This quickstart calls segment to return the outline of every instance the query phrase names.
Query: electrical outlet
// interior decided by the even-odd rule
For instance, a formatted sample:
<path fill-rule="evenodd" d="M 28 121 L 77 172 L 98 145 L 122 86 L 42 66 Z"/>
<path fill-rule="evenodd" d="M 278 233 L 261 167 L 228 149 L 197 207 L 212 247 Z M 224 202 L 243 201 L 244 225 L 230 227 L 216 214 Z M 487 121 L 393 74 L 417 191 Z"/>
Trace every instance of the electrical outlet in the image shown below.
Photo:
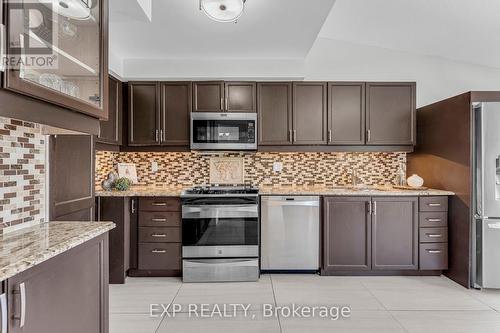
<path fill-rule="evenodd" d="M 152 161 L 151 164 L 151 172 L 155 173 L 156 172 L 158 171 L 158 163 L 156 161 Z"/>
<path fill-rule="evenodd" d="M 276 172 L 280 172 L 282 171 L 282 167 L 283 167 L 281 162 L 274 162 L 273 165 L 273 171 Z"/>

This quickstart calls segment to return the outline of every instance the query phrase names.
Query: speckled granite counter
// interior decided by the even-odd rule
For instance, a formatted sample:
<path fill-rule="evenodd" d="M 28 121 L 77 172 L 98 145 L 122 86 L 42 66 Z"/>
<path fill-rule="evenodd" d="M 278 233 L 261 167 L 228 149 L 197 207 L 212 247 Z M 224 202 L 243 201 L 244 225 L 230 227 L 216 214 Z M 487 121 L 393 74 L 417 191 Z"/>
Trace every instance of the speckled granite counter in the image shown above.
<path fill-rule="evenodd" d="M 22 229 L 8 234 L 0 235 L 0 281 L 7 279 L 32 267 L 60 254 L 103 234 L 114 228 L 115 224 L 111 222 L 50 222 Z"/>
<path fill-rule="evenodd" d="M 328 195 L 337 196 L 450 196 L 455 194 L 453 192 L 433 189 L 423 190 L 408 190 L 396 189 L 390 186 L 369 186 L 357 188 L 349 187 L 350 186 L 328 187 L 287 186 L 271 187 L 264 186 L 260 188 L 259 194 L 264 195 L 315 195 L 324 196 Z"/>
<path fill-rule="evenodd" d="M 453 192 L 433 189 L 423 190 L 406 190 L 396 189 L 390 186 L 370 186 L 356 189 L 348 186 L 330 187 L 302 186 L 279 186 L 275 187 L 267 186 L 261 186 L 258 194 L 265 195 L 320 195 L 355 196 L 450 196 L 455 194 Z M 96 191 L 96 196 L 107 197 L 129 197 L 136 196 L 141 197 L 168 196 L 180 196 L 181 192 L 188 187 L 132 187 L 130 190 L 121 192 L 119 191 Z"/>

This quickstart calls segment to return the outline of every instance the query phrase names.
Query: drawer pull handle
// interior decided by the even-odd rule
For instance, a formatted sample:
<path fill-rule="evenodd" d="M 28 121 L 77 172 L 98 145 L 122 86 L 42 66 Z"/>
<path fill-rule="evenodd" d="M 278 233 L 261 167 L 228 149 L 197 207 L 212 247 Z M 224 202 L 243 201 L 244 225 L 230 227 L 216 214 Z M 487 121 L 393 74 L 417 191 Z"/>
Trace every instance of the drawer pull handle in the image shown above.
<path fill-rule="evenodd" d="M 427 218 L 426 220 L 429 222 L 441 222 L 441 219 L 439 218 Z"/>
<path fill-rule="evenodd" d="M 443 236 L 440 234 L 425 234 L 430 238 L 439 238 Z"/>
<path fill-rule="evenodd" d="M 155 202 L 151 204 L 154 206 L 165 206 L 168 204 L 164 202 Z"/>
<path fill-rule="evenodd" d="M 168 236 L 165 234 L 151 234 L 152 237 L 162 238 Z"/>
<path fill-rule="evenodd" d="M 166 253 L 166 250 L 156 249 L 155 249 L 150 252 L 154 253 Z"/>
<path fill-rule="evenodd" d="M 426 250 L 431 254 L 438 254 L 442 252 L 439 250 Z"/>
<path fill-rule="evenodd" d="M 152 218 L 152 221 L 155 222 L 165 222 L 168 220 L 164 218 Z"/>
<path fill-rule="evenodd" d="M 438 207 L 442 205 L 439 203 L 429 203 L 428 206 L 433 207 Z"/>

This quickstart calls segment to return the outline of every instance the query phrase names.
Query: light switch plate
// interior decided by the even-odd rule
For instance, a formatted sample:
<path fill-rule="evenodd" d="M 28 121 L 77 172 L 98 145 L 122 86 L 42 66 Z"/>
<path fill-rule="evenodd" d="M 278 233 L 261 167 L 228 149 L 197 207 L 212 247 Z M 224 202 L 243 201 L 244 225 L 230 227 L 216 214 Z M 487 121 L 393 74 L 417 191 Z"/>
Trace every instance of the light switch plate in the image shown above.
<path fill-rule="evenodd" d="M 151 172 L 155 173 L 156 172 L 158 171 L 158 163 L 156 161 L 152 161 L 151 164 Z"/>
<path fill-rule="evenodd" d="M 281 162 L 274 162 L 273 165 L 273 171 L 276 172 L 280 172 L 282 171 L 282 167 L 283 167 Z"/>

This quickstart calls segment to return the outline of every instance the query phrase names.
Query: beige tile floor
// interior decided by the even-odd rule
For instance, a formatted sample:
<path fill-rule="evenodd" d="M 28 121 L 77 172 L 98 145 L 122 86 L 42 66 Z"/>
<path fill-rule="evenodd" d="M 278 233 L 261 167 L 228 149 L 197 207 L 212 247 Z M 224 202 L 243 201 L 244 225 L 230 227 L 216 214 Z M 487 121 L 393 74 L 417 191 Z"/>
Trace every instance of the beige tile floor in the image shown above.
<path fill-rule="evenodd" d="M 198 333 L 225 332 L 245 333 L 250 332 L 306 332 L 310 329 L 316 332 L 419 332 L 432 333 L 463 332 L 500 333 L 500 291 L 489 290 L 485 291 L 467 290 L 444 277 L 322 277 L 315 275 L 276 275 L 262 275 L 259 282 L 242 283 L 184 284 L 178 278 L 128 278 L 126 285 L 110 285 L 110 333 L 174 333 L 194 332 Z M 286 318 L 282 316 L 267 318 L 262 315 L 263 304 L 288 305 L 293 303 L 303 305 L 351 306 L 351 317 L 334 321 L 323 318 Z M 240 310 L 234 318 L 195 318 L 189 316 L 187 307 L 189 303 L 200 304 L 251 304 L 247 317 Z M 180 304 L 183 310 L 174 317 L 153 318 L 148 315 L 150 303 Z"/>

